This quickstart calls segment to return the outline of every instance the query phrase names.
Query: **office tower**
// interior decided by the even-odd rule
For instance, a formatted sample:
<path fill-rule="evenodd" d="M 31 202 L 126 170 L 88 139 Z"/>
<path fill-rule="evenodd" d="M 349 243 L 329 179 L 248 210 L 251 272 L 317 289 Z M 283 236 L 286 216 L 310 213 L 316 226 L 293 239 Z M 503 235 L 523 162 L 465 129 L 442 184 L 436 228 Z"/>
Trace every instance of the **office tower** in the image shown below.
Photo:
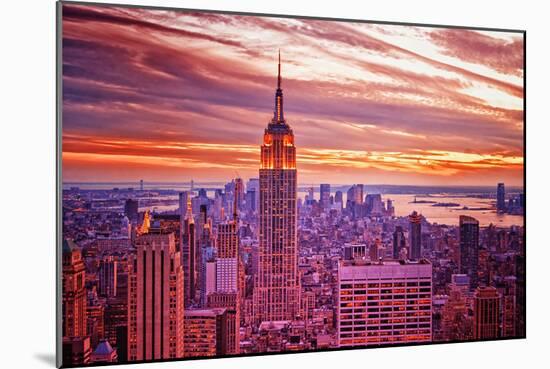
<path fill-rule="evenodd" d="M 62 333 L 64 337 L 82 337 L 87 335 L 87 320 L 86 316 L 87 302 L 87 293 L 85 287 L 85 267 L 80 248 L 71 240 L 64 240 L 62 252 L 62 275 L 63 279 L 62 284 L 63 297 L 62 308 L 63 322 Z"/>
<path fill-rule="evenodd" d="M 225 340 L 227 336 L 225 331 L 227 325 L 226 321 L 227 317 L 225 309 L 191 309 L 185 311 L 185 329 L 183 333 L 185 350 L 184 356 L 187 358 L 192 357 L 205 357 L 221 355 L 225 355 L 227 350 L 227 343 Z"/>
<path fill-rule="evenodd" d="M 142 178 L 140 181 L 140 191 L 143 191 L 144 189 L 144 182 Z"/>
<path fill-rule="evenodd" d="M 421 258 L 421 215 L 414 211 L 409 217 L 409 246 L 410 250 L 409 255 L 412 260 L 417 260 Z"/>
<path fill-rule="evenodd" d="M 62 362 L 65 367 L 70 365 L 77 366 L 90 363 L 92 351 L 90 340 L 90 337 L 86 336 L 81 337 L 63 337 L 62 346 L 62 354 L 63 358 Z"/>
<path fill-rule="evenodd" d="M 258 210 L 259 204 L 259 193 L 260 195 L 259 179 L 257 178 L 250 178 L 248 182 L 247 183 L 247 192 L 253 192 L 253 196 L 254 196 L 249 205 L 249 209 L 255 212 Z M 247 198 L 247 204 L 249 200 Z"/>
<path fill-rule="evenodd" d="M 183 222 L 186 216 L 187 212 L 187 208 L 188 198 L 190 198 L 189 192 L 185 191 L 183 192 L 179 192 L 178 197 L 178 213 L 180 216 L 180 220 Z"/>
<path fill-rule="evenodd" d="M 362 243 L 345 243 L 343 249 L 343 259 L 346 260 L 361 259 L 365 259 L 366 257 L 367 252 L 367 248 L 366 244 Z"/>
<path fill-rule="evenodd" d="M 395 259 L 399 259 L 401 249 L 406 248 L 406 240 L 403 229 L 401 226 L 396 226 L 395 230 L 393 234 L 393 258 Z"/>
<path fill-rule="evenodd" d="M 505 187 L 504 183 L 498 183 L 497 188 L 497 212 L 505 212 L 506 210 L 505 191 Z"/>
<path fill-rule="evenodd" d="M 212 293 L 216 291 L 216 271 L 215 248 L 210 248 L 203 251 L 203 260 L 204 262 L 201 266 L 201 286 L 200 290 L 201 296 L 200 303 L 201 301 L 201 306 L 206 306 L 208 294 Z"/>
<path fill-rule="evenodd" d="M 281 87 L 280 60 L 279 55 L 279 67 L 278 84 L 275 97 L 275 105 L 274 116 L 265 131 L 261 153 L 260 177 L 259 256 L 259 267 L 254 294 L 255 321 L 292 320 L 299 312 L 299 298 L 300 290 L 297 269 L 297 240 L 296 236 L 297 220 L 297 186 L 296 149 L 294 145 L 294 133 L 284 118 L 283 107 L 283 93 Z"/>
<path fill-rule="evenodd" d="M 479 251 L 479 223 L 475 218 L 467 216 L 461 215 L 459 219 L 460 237 L 460 273 L 468 275 L 470 277 L 471 287 L 475 289 L 478 285 L 478 273 Z"/>
<path fill-rule="evenodd" d="M 90 343 L 92 348 L 97 346 L 100 340 L 105 338 L 104 313 L 105 309 L 104 307 L 104 303 L 99 301 L 96 291 L 95 286 L 92 289 L 88 291 L 86 315 L 87 317 L 87 331 L 86 335 L 90 337 Z"/>
<path fill-rule="evenodd" d="M 126 361 L 127 359 L 127 341 L 128 319 L 128 314 L 127 295 L 123 296 L 118 296 L 115 298 L 108 299 L 105 309 L 104 319 L 105 327 L 105 339 L 114 347 L 116 347 L 117 354 L 121 362 Z"/>
<path fill-rule="evenodd" d="M 302 316 L 305 321 L 309 321 L 309 320 L 313 319 L 313 314 L 314 310 L 316 307 L 316 297 L 315 292 L 311 291 L 304 291 L 301 299 L 302 311 Z"/>
<path fill-rule="evenodd" d="M 239 231 L 238 209 L 237 205 L 238 199 L 234 197 L 234 209 L 233 220 L 223 223 L 218 226 L 217 242 L 216 271 L 216 295 L 207 295 L 207 307 L 226 308 L 228 317 L 228 328 L 225 333 L 229 335 L 226 340 L 228 344 L 227 354 L 235 354 L 239 352 L 239 338 L 238 334 L 240 327 L 240 302 L 239 279 L 239 240 L 238 229 Z"/>
<path fill-rule="evenodd" d="M 355 197 L 356 190 L 356 186 L 354 185 L 347 190 L 347 194 L 346 209 L 351 210 L 352 210 L 354 206 L 356 203 L 356 195 Z"/>
<path fill-rule="evenodd" d="M 387 199 L 386 212 L 387 215 L 390 216 L 394 216 L 395 214 L 395 209 L 393 205 L 393 201 L 391 199 Z"/>
<path fill-rule="evenodd" d="M 181 225 L 180 250 L 181 250 L 182 265 L 184 272 L 184 294 L 185 306 L 188 307 L 194 302 L 196 295 L 196 275 L 198 271 L 197 268 L 197 247 L 195 225 L 191 202 L 191 199 L 188 195 L 187 202 L 187 208 L 185 217 Z"/>
<path fill-rule="evenodd" d="M 195 280 L 196 292 L 200 292 L 202 297 L 201 289 L 204 284 L 202 280 L 204 270 L 203 269 L 209 253 L 210 253 L 213 248 L 212 241 L 211 222 L 208 217 L 208 206 L 202 203 L 199 207 L 199 214 L 196 220 L 195 226 L 196 242 L 195 253 L 196 267 Z M 202 301 L 200 296 L 198 301 Z"/>
<path fill-rule="evenodd" d="M 380 194 L 368 194 L 365 199 L 366 211 L 367 215 L 382 215 L 384 209 L 384 205 Z"/>
<path fill-rule="evenodd" d="M 124 213 L 128 219 L 132 222 L 134 222 L 138 220 L 138 212 L 139 204 L 137 200 L 129 199 L 128 198 L 125 202 L 124 209 Z"/>
<path fill-rule="evenodd" d="M 500 315 L 500 295 L 495 287 L 478 287 L 475 292 L 474 297 L 474 339 L 494 339 L 499 337 L 500 333 L 500 327 L 499 323 Z"/>
<path fill-rule="evenodd" d="M 425 258 L 417 261 L 400 262 L 396 261 L 384 261 L 373 263 L 361 260 L 345 261 L 340 261 L 338 267 L 337 338 L 339 347 L 367 346 L 374 345 L 404 343 L 431 342 L 432 336 L 432 266 Z"/>
<path fill-rule="evenodd" d="M 320 187 L 320 205 L 324 208 L 329 208 L 330 204 L 329 202 L 331 190 L 330 189 L 330 184 L 321 184 Z"/>
<path fill-rule="evenodd" d="M 385 250 L 379 238 L 376 238 L 371 244 L 369 248 L 369 257 L 372 262 L 378 261 L 380 259 L 384 258 Z"/>
<path fill-rule="evenodd" d="M 244 201 L 244 192 L 245 194 L 244 187 L 244 183 L 242 179 L 240 178 L 235 178 L 234 183 L 235 181 L 234 192 L 234 196 L 235 198 L 234 205 L 236 202 L 237 210 L 241 210 L 242 209 L 242 205 Z"/>
<path fill-rule="evenodd" d="M 105 297 L 116 297 L 117 293 L 117 286 L 118 264 L 118 257 L 111 255 L 106 255 L 102 257 L 99 263 L 98 274 L 98 292 L 100 296 Z"/>
<path fill-rule="evenodd" d="M 343 204 L 343 195 L 342 191 L 336 191 L 335 194 L 334 198 L 334 202 L 337 203 Z"/>
<path fill-rule="evenodd" d="M 233 220 L 222 223 L 218 225 L 217 240 L 216 245 L 217 249 L 216 262 L 216 290 L 220 292 L 237 292 L 239 245 L 238 226 L 239 222 L 237 213 L 238 209 L 238 198 L 234 197 L 234 207 Z"/>
<path fill-rule="evenodd" d="M 505 278 L 504 288 L 501 293 L 502 297 L 502 337 L 516 337 L 518 336 L 516 332 L 517 326 L 517 312 L 516 289 L 516 276 L 510 276 Z"/>
<path fill-rule="evenodd" d="M 241 315 L 240 313 L 241 307 L 240 298 L 241 300 L 240 292 L 233 291 L 231 292 L 215 292 L 207 294 L 207 299 L 206 308 L 221 308 L 225 309 L 226 315 L 226 325 L 223 331 L 224 336 L 222 338 L 226 346 L 225 354 L 238 354 L 240 351 L 240 320 Z"/>
<path fill-rule="evenodd" d="M 308 195 L 306 196 L 308 196 L 308 200 L 312 202 L 314 199 L 314 189 L 313 187 L 309 187 L 307 190 Z"/>
<path fill-rule="evenodd" d="M 469 284 L 469 278 L 464 275 L 452 275 L 453 281 L 449 286 L 448 298 L 441 313 L 441 335 L 440 339 L 444 341 L 459 341 L 468 340 L 473 338 L 472 325 L 471 319 L 468 314 L 469 309 L 467 299 Z"/>
<path fill-rule="evenodd" d="M 354 200 L 356 204 L 363 204 L 364 196 L 364 185 L 362 184 L 358 184 L 354 185 L 354 196 L 355 194 Z"/>
<path fill-rule="evenodd" d="M 246 209 L 247 210 L 255 213 L 257 206 L 256 198 L 256 194 L 255 190 L 247 190 L 245 197 Z"/>
<path fill-rule="evenodd" d="M 183 296 L 184 274 L 179 253 L 176 249 L 174 233 L 167 234 L 147 234 L 138 236 L 135 242 L 136 246 L 136 254 L 131 256 L 129 263 L 128 320 L 128 361 L 179 358 L 183 357 L 183 335 L 184 313 Z"/>

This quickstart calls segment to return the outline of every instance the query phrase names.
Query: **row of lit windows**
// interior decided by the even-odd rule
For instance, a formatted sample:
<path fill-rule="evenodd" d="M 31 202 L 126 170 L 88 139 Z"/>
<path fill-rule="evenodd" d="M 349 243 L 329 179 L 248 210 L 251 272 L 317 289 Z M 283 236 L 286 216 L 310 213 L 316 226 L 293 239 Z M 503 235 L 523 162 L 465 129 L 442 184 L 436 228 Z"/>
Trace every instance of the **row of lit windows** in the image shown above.
<path fill-rule="evenodd" d="M 415 279 L 416 281 L 399 282 L 387 283 L 367 283 L 369 284 L 361 283 L 344 283 L 340 285 L 340 289 L 364 288 L 362 289 L 369 288 L 382 288 L 399 287 L 403 287 L 408 286 L 406 287 L 423 286 L 427 286 L 431 285 L 431 280 L 420 280 L 420 282 L 416 276 L 412 278 L 403 278 L 406 279 Z"/>
<path fill-rule="evenodd" d="M 354 319 L 379 318 L 391 317 L 392 315 L 391 313 L 378 313 L 374 313 L 364 314 L 345 314 L 341 315 L 340 319 L 341 321 Z M 415 316 L 426 316 L 431 315 L 431 311 L 429 311 L 426 308 L 425 311 L 409 311 L 402 313 L 402 316 L 412 317 Z M 397 313 L 393 313 L 393 318 L 396 317 Z"/>
<path fill-rule="evenodd" d="M 349 289 L 344 289 L 340 291 L 340 295 L 362 295 L 369 294 L 367 295 L 376 294 L 374 295 L 383 294 L 394 294 L 398 293 L 402 294 L 406 293 L 431 292 L 431 288 L 429 287 L 415 288 L 417 287 L 412 287 L 408 288 L 380 289 L 368 289 L 370 290 L 362 289 L 357 289 L 353 290 Z"/>
<path fill-rule="evenodd" d="M 386 295 L 382 296 L 376 295 L 371 295 L 367 297 L 364 295 L 356 296 L 358 295 L 346 296 L 341 296 L 339 301 L 363 301 L 370 300 L 368 301 L 377 300 L 393 300 L 406 299 L 404 298 L 411 299 L 417 299 L 419 298 L 424 299 L 431 298 L 431 293 L 422 293 L 420 294 L 394 295 Z"/>
<path fill-rule="evenodd" d="M 341 321 L 340 324 L 341 326 L 360 325 L 364 325 L 365 323 L 370 324 L 376 324 L 380 323 L 385 324 L 393 323 L 394 324 L 398 323 L 413 322 L 428 322 L 431 320 L 430 317 L 421 317 L 410 315 L 406 318 L 405 316 L 400 317 L 390 316 L 369 316 L 372 315 L 377 315 L 375 314 L 369 314 L 368 320 L 351 320 Z"/>

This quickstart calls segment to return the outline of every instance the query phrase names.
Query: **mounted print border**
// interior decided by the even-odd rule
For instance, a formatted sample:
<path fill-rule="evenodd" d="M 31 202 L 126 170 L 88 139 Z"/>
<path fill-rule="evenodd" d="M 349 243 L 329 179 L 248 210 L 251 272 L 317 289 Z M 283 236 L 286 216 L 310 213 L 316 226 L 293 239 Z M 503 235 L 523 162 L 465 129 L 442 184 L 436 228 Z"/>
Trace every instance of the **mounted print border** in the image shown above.
<path fill-rule="evenodd" d="M 57 5 L 57 366 L 67 367 L 214 358 L 525 338 L 526 306 L 525 31 L 453 26 L 61 1 Z"/>

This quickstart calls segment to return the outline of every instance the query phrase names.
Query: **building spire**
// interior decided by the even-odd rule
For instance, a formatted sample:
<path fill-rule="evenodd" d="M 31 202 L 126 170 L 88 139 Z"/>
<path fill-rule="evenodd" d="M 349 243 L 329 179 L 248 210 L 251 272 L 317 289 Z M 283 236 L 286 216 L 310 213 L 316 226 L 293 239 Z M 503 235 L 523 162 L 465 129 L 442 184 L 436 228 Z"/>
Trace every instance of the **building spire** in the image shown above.
<path fill-rule="evenodd" d="M 274 112 L 273 123 L 285 124 L 283 109 L 283 93 L 281 87 L 281 70 L 280 53 L 279 49 L 278 64 L 278 71 L 277 88 L 275 98 L 275 107 Z"/>
<path fill-rule="evenodd" d="M 281 89 L 281 61 L 280 50 L 279 48 L 278 59 L 278 83 L 277 88 L 280 89 Z"/>

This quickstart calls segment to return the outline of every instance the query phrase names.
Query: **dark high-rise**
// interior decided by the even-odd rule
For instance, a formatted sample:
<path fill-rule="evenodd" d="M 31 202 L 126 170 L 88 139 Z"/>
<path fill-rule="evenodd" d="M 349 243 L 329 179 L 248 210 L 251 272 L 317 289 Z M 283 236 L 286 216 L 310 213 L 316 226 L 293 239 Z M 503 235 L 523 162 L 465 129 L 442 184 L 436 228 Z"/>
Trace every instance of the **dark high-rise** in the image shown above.
<path fill-rule="evenodd" d="M 198 272 L 197 263 L 197 247 L 195 226 L 190 196 L 187 199 L 187 208 L 185 217 L 181 223 L 181 228 L 180 245 L 182 263 L 184 274 L 184 292 L 185 306 L 188 307 L 194 301 L 196 293 L 196 277 Z"/>
<path fill-rule="evenodd" d="M 410 246 L 409 258 L 413 260 L 417 260 L 421 258 L 421 215 L 414 211 L 409 217 L 409 248 Z"/>
<path fill-rule="evenodd" d="M 478 284 L 478 271 L 479 249 L 479 222 L 473 217 L 461 215 L 459 219 L 460 237 L 460 273 L 468 275 L 470 278 L 471 287 L 476 288 Z"/>
<path fill-rule="evenodd" d="M 128 199 L 125 201 L 124 212 L 127 218 L 131 221 L 137 221 L 138 217 L 138 200 Z"/>
<path fill-rule="evenodd" d="M 330 184 L 320 184 L 320 203 L 323 208 L 328 208 L 330 204 L 330 194 L 331 190 L 330 188 Z"/>
<path fill-rule="evenodd" d="M 497 212 L 505 212 L 506 210 L 505 191 L 505 187 L 504 183 L 498 183 L 497 188 Z"/>
<path fill-rule="evenodd" d="M 393 234 L 393 258 L 395 259 L 399 259 L 400 253 L 400 251 L 404 248 L 406 248 L 406 241 L 403 229 L 401 226 L 396 226 L 395 230 Z"/>

